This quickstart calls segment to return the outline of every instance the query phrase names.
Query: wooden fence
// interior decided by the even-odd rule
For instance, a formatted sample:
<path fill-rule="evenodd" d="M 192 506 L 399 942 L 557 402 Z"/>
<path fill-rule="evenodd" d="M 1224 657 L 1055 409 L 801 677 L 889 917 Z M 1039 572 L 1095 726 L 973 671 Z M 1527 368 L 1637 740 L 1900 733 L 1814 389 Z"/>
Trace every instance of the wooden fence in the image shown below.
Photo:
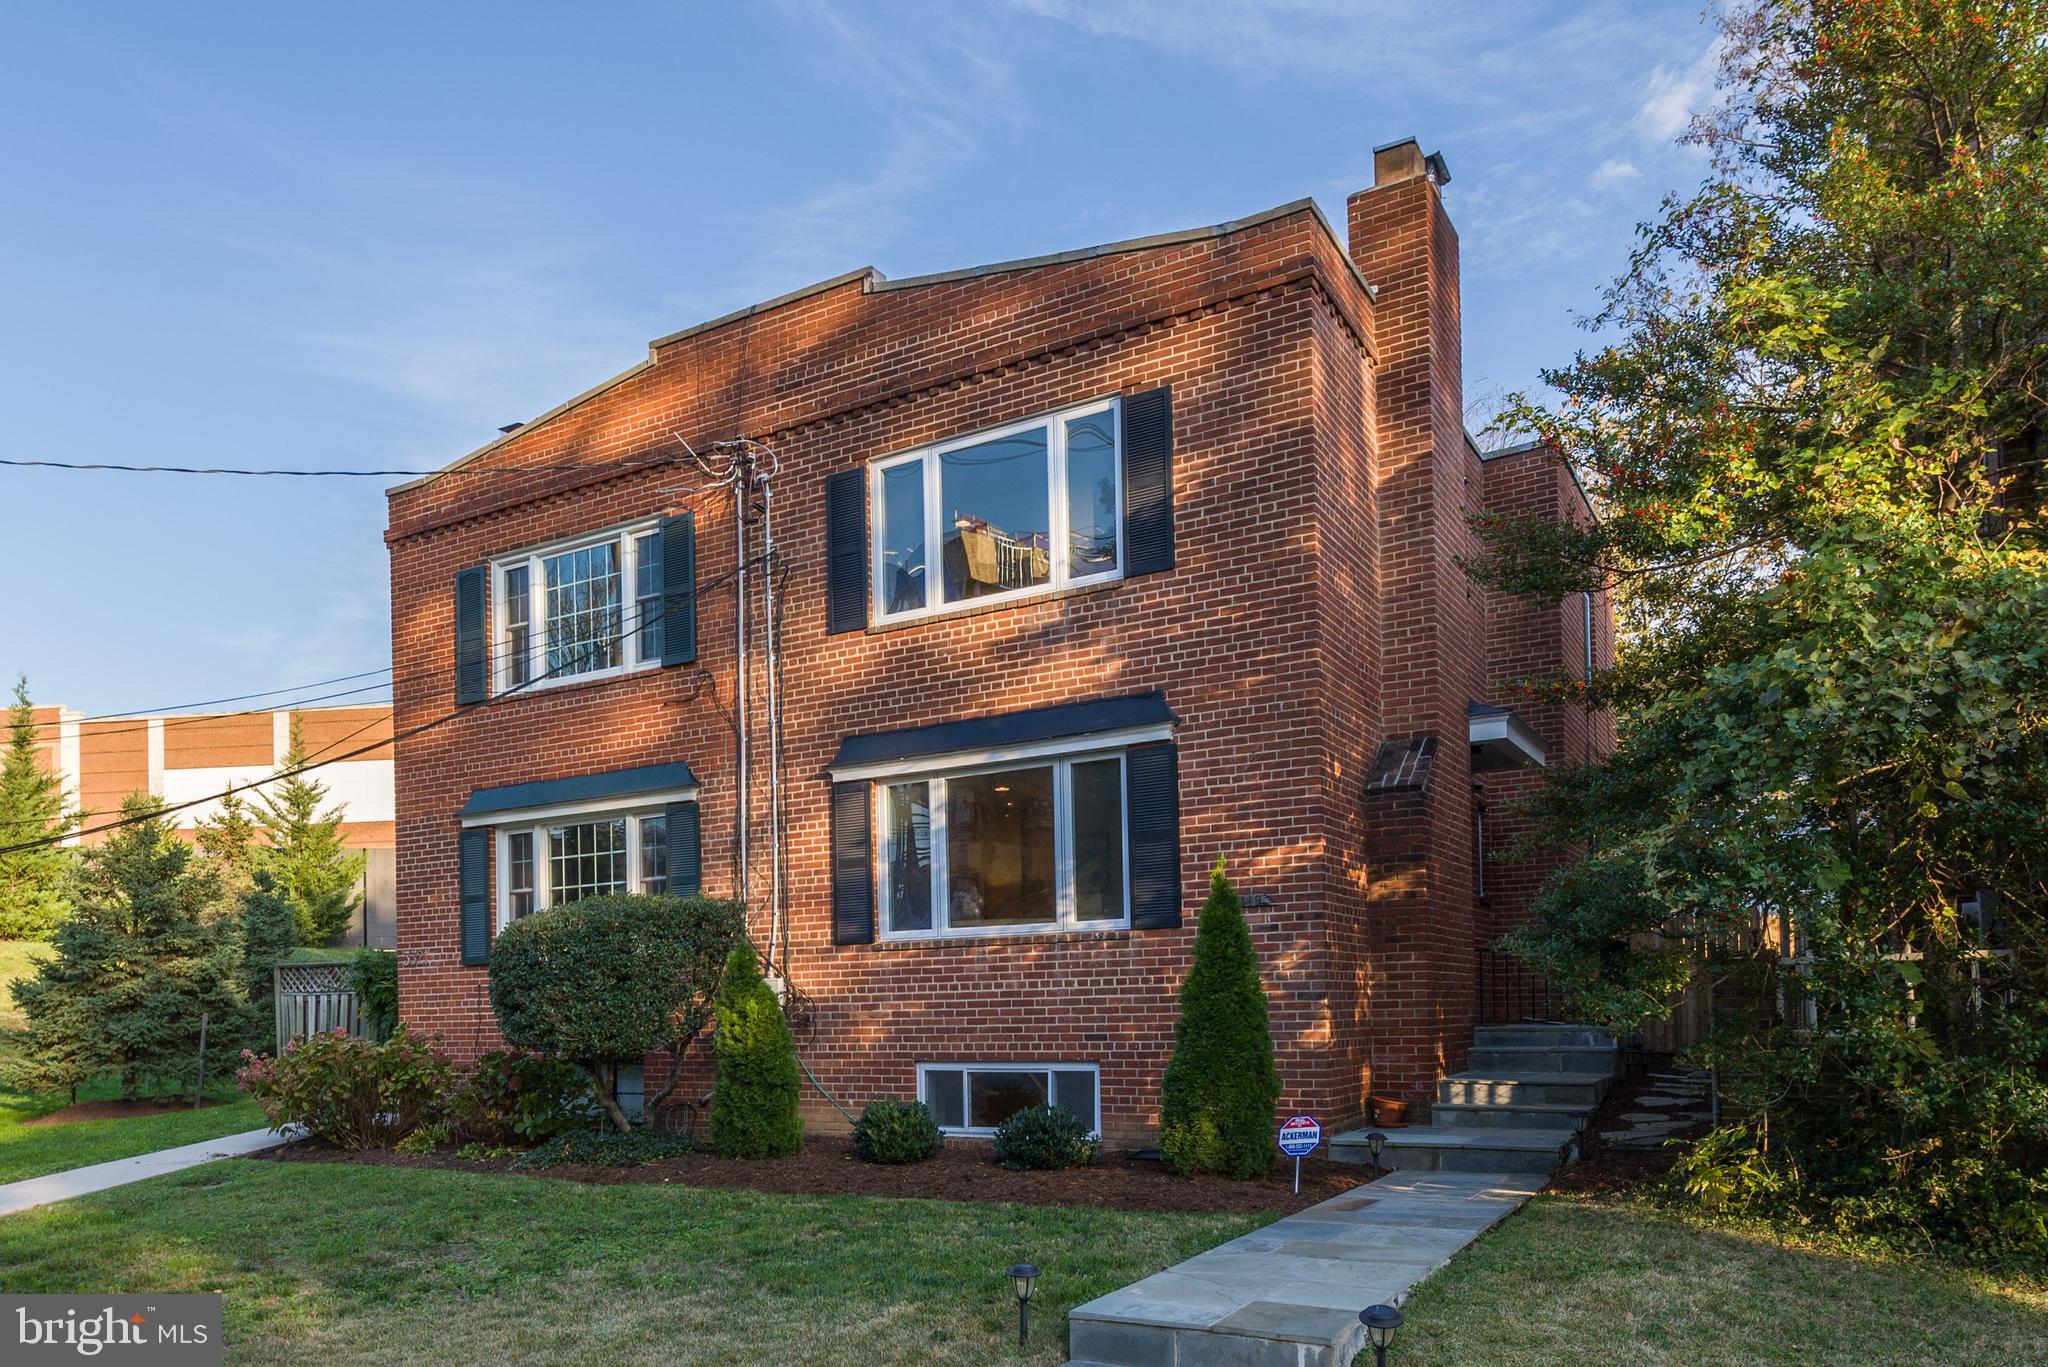
<path fill-rule="evenodd" d="M 292 1042 L 320 1032 L 339 1028 L 354 1036 L 366 1034 L 364 1015 L 357 994 L 348 986 L 349 965 L 345 963 L 284 964 L 274 968 L 274 1003 L 276 1046 L 279 1055 Z"/>

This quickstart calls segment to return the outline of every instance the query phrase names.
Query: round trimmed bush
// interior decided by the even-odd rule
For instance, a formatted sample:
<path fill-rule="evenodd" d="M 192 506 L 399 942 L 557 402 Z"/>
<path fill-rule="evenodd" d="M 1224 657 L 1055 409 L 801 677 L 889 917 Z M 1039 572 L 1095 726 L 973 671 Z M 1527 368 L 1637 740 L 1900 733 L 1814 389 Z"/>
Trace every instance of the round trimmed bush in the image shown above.
<path fill-rule="evenodd" d="M 1080 1118 L 1064 1107 L 1041 1105 L 1022 1108 L 1003 1121 L 995 1133 L 994 1156 L 1005 1168 L 1053 1170 L 1086 1165 L 1094 1160 L 1097 1144 Z"/>
<path fill-rule="evenodd" d="M 923 1102 L 903 1102 L 888 1098 L 877 1098 L 865 1107 L 854 1129 L 855 1154 L 864 1161 L 881 1164 L 906 1164 L 934 1157 L 943 1147 L 943 1140 L 931 1111 Z"/>

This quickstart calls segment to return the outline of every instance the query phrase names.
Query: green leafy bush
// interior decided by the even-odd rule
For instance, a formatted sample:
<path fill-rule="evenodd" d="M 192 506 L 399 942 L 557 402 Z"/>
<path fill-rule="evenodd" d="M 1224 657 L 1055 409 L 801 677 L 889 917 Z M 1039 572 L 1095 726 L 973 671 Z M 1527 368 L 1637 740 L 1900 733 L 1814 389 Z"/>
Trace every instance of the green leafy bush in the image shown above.
<path fill-rule="evenodd" d="M 1054 1170 L 1087 1165 L 1093 1161 L 1098 1146 L 1082 1120 L 1064 1107 L 1040 1105 L 1021 1109 L 1002 1122 L 995 1134 L 994 1157 L 1005 1168 Z"/>
<path fill-rule="evenodd" d="M 633 1167 L 696 1152 L 696 1144 L 689 1136 L 640 1130 L 624 1133 L 608 1130 L 587 1130 L 557 1136 L 515 1160 L 514 1167 L 541 1169 L 571 1165 L 618 1167 Z"/>
<path fill-rule="evenodd" d="M 451 1127 L 447 1121 L 436 1121 L 423 1123 L 398 1140 L 394 1146 L 396 1152 L 410 1156 L 426 1156 L 448 1145 L 452 1137 Z"/>
<path fill-rule="evenodd" d="M 595 1080 L 594 1098 L 622 1134 L 632 1126 L 615 1101 L 617 1066 L 666 1049 L 679 1060 L 708 1020 L 725 959 L 744 928 L 744 909 L 739 903 L 715 898 L 625 895 L 590 898 L 516 920 L 496 937 L 489 959 L 490 997 L 504 1039 L 513 1046 L 578 1065 Z M 665 1100 L 685 1071 L 674 1067 L 669 1086 L 646 1101 L 650 1113 Z"/>
<path fill-rule="evenodd" d="M 943 1149 L 943 1140 L 931 1111 L 923 1102 L 903 1102 L 887 1098 L 877 1098 L 865 1107 L 854 1128 L 855 1154 L 864 1161 L 883 1164 L 902 1164 L 920 1161 L 934 1156 Z"/>
<path fill-rule="evenodd" d="M 1219 858 L 1212 873 L 1211 891 L 1201 911 L 1190 970 L 1182 985 L 1174 1051 L 1163 1078 L 1161 1146 L 1166 1162 L 1180 1174 L 1215 1172 L 1242 1179 L 1264 1175 L 1274 1164 L 1273 1131 L 1281 1084 L 1275 1068 L 1266 997 L 1255 950 L 1238 898 Z"/>
<path fill-rule="evenodd" d="M 455 1072 L 445 1056 L 401 1026 L 388 1040 L 376 1044 L 340 1031 L 324 1032 L 293 1043 L 281 1057 L 264 1058 L 245 1051 L 237 1082 L 254 1098 L 273 1127 L 302 1126 L 309 1136 L 351 1150 L 387 1147 L 423 1125 L 444 1122 Z"/>
<path fill-rule="evenodd" d="M 365 949 L 359 952 L 349 963 L 347 977 L 350 988 L 357 996 L 363 1015 L 365 1032 L 373 1039 L 387 1038 L 398 1025 L 398 980 L 395 952 Z"/>
<path fill-rule="evenodd" d="M 802 1128 L 798 1110 L 799 1085 L 794 1043 L 781 1004 L 762 976 L 753 948 L 744 942 L 733 949 L 717 995 L 717 1027 L 713 1042 L 717 1061 L 710 1125 L 713 1148 L 722 1156 L 752 1158 L 789 1156 L 801 1148 Z"/>
<path fill-rule="evenodd" d="M 518 1146 L 509 1144 L 496 1144 L 474 1141 L 461 1145 L 456 1151 L 456 1158 L 472 1161 L 485 1161 L 512 1157 L 523 1152 Z"/>
<path fill-rule="evenodd" d="M 590 1095 L 589 1078 L 571 1063 L 521 1051 L 491 1051 L 480 1056 L 456 1089 L 452 1105 L 455 1121 L 464 1137 L 490 1144 L 517 1142 L 537 1143 L 574 1129 L 588 1128 L 598 1113 Z"/>

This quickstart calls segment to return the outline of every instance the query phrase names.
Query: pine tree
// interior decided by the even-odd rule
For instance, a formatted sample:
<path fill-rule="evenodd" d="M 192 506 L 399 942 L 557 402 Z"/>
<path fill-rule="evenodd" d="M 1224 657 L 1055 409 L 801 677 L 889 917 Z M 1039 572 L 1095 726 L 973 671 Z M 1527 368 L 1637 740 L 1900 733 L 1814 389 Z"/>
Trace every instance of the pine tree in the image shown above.
<path fill-rule="evenodd" d="M 235 918 L 218 916 L 219 883 L 160 815 L 162 800 L 138 794 L 123 803 L 122 816 L 142 819 L 115 831 L 103 845 L 85 851 L 71 884 L 72 913 L 53 938 L 54 955 L 12 990 L 27 1019 L 19 1041 L 28 1064 L 21 1081 L 45 1088 L 67 1087 L 99 1075 L 118 1075 L 123 1100 L 138 1099 L 145 1081 L 168 1089 L 192 1076 L 203 1014 L 223 1025 L 233 1024 L 243 1008 L 241 936 Z"/>
<path fill-rule="evenodd" d="M 780 1002 L 763 978 L 753 947 L 743 942 L 731 953 L 716 998 L 717 1025 L 713 1041 L 717 1065 L 709 1129 L 714 1150 L 727 1157 L 757 1158 L 790 1156 L 801 1148 L 802 1127 L 798 1109 L 799 1085 L 794 1042 Z"/>
<path fill-rule="evenodd" d="M 1254 945 L 1220 856 L 1212 872 L 1211 890 L 1201 912 L 1190 970 L 1181 987 L 1175 1049 L 1163 1079 L 1161 1147 L 1167 1162 L 1179 1173 L 1220 1172 L 1239 1179 L 1260 1176 L 1273 1167 L 1275 1110 L 1281 1090 L 1269 1029 L 1268 1005 Z"/>
<path fill-rule="evenodd" d="M 38 762 L 38 730 L 25 676 L 19 676 L 10 713 L 10 736 L 4 760 L 0 760 L 0 847 L 61 837 L 75 828 L 80 814 L 66 810 L 60 777 L 43 769 Z M 67 913 L 64 883 L 72 858 L 70 849 L 52 843 L 0 854 L 0 939 L 46 939 Z"/>
<path fill-rule="evenodd" d="M 271 1008 L 274 995 L 274 968 L 299 946 L 295 913 L 288 899 L 283 896 L 266 870 L 254 871 L 248 889 L 242 894 L 237 908 L 242 950 L 242 987 L 248 1001 L 250 1047 L 259 1048 L 272 1029 Z"/>
<path fill-rule="evenodd" d="M 328 791 L 323 783 L 295 773 L 308 762 L 300 719 L 294 714 L 290 726 L 290 745 L 282 768 L 289 776 L 265 787 L 259 795 L 256 817 L 270 844 L 257 858 L 294 908 L 301 944 L 323 945 L 346 928 L 362 900 L 359 888 L 366 862 L 364 854 L 346 849 L 339 830 L 346 811 L 340 806 L 322 810 Z"/>
<path fill-rule="evenodd" d="M 215 813 L 197 824 L 195 835 L 196 843 L 220 878 L 224 899 L 231 905 L 238 905 L 251 888 L 260 852 L 259 827 L 247 803 L 236 793 L 230 792 L 221 801 Z"/>

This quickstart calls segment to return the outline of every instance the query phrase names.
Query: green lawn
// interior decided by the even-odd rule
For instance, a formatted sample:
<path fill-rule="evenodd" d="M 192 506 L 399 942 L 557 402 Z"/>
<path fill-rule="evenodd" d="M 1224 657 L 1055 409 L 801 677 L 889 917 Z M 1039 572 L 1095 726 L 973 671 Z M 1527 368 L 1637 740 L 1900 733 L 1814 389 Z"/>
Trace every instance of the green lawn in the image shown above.
<path fill-rule="evenodd" d="M 2048 1277 L 1993 1276 L 1940 1266 L 1856 1257 L 1807 1246 L 1758 1228 L 1703 1227 L 1635 1202 L 1542 1197 L 1456 1258 L 1411 1297 L 1394 1357 L 1404 1367 L 1526 1367 L 1530 1364 L 1839 1364 L 1962 1365 L 2048 1363 Z"/>
<path fill-rule="evenodd" d="M 1099 1209 L 778 1195 L 665 1186 L 587 1186 L 553 1180 L 438 1171 L 233 1160 L 0 1221 L 0 1280 L 8 1291 L 224 1290 L 230 1363 L 540 1363 L 799 1362 L 817 1364 L 1061 1362 L 1066 1308 L 1266 1222 L 1262 1216 L 1133 1213 Z M 1014 1300 L 1003 1271 L 1022 1258 L 1044 1268 L 1031 1347 L 1014 1344 Z"/>
<path fill-rule="evenodd" d="M 267 1123 L 253 1102 L 245 1100 L 201 1110 L 35 1126 L 24 1123 L 63 1107 L 70 1099 L 64 1095 L 31 1095 L 0 1087 L 0 1184 L 256 1128 Z M 31 972 L 36 961 L 49 951 L 38 942 L 0 941 L 0 1026 L 17 1027 L 22 1023 L 7 984 Z M 210 1067 L 209 1096 L 222 1098 L 236 1096 L 232 1081 L 233 1056 L 224 1050 Z M 80 1100 L 107 1100 L 118 1093 L 112 1081 L 80 1088 Z"/>

